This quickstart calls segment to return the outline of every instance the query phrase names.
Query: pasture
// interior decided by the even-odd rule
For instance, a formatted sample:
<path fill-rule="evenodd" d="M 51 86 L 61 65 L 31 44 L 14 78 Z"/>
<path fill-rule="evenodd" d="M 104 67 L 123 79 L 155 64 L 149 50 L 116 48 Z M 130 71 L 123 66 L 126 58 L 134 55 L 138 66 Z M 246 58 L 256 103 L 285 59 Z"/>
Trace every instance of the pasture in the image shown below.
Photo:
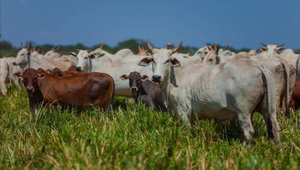
<path fill-rule="evenodd" d="M 253 117 L 253 124 L 255 133 L 252 145 L 243 145 L 240 141 L 241 131 L 237 119 L 225 126 L 220 125 L 211 120 L 204 120 L 198 121 L 191 131 L 186 130 L 178 118 L 170 116 L 166 113 L 154 112 L 141 105 L 135 106 L 131 100 L 119 97 L 115 98 L 113 110 L 100 113 L 95 109 L 86 110 L 78 117 L 73 109 L 71 113 L 62 110 L 58 107 L 48 105 L 39 109 L 39 113 L 35 116 L 30 113 L 27 95 L 24 89 L 20 94 L 14 87 L 7 97 L 0 96 L 0 169 L 299 169 L 300 159 L 300 148 L 299 111 L 291 113 L 291 118 L 287 119 L 281 115 L 277 116 L 281 131 L 281 146 L 277 146 L 267 139 L 266 125 L 260 114 L 255 113 Z"/>

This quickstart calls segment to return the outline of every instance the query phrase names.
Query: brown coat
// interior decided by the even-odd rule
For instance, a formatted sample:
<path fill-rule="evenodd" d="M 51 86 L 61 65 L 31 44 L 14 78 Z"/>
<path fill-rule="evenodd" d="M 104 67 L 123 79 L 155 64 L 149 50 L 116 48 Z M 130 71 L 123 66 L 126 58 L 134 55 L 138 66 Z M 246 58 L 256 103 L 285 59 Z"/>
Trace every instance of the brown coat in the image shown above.
<path fill-rule="evenodd" d="M 110 109 L 110 105 L 112 104 L 114 96 L 114 82 L 112 78 L 108 74 L 102 73 L 89 73 L 67 77 L 58 77 L 48 74 L 44 71 L 37 71 L 33 69 L 27 69 L 22 76 L 26 82 L 24 80 L 24 84 L 28 91 L 29 90 L 35 92 L 40 91 L 43 97 L 43 101 L 47 103 L 58 104 L 65 106 L 83 106 L 90 105 L 102 108 L 103 109 Z M 36 107 L 36 102 L 34 99 L 31 106 Z M 31 110 L 32 112 L 37 108 L 32 108 Z M 29 87 L 30 83 L 32 85 Z M 29 88 L 34 88 L 32 89 L 27 89 Z M 30 102 L 31 100 L 29 95 Z"/>

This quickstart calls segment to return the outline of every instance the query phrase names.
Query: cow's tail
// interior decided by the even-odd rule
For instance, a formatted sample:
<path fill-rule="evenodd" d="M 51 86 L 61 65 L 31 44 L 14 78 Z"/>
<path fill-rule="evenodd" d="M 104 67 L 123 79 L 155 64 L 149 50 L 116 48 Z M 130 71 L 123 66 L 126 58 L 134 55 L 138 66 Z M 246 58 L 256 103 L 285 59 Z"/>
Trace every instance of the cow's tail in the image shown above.
<path fill-rule="evenodd" d="M 264 113 L 264 117 L 266 121 L 267 125 L 267 129 L 269 138 L 273 139 L 276 144 L 280 144 L 280 128 L 277 121 L 276 114 L 276 110 L 275 93 L 275 89 L 274 85 L 275 83 L 274 76 L 271 72 L 271 71 L 267 69 L 264 65 L 259 65 L 258 67 L 261 72 L 262 72 L 266 87 L 267 95 L 267 101 L 268 113 L 266 116 Z"/>
<path fill-rule="evenodd" d="M 106 109 L 106 110 L 110 111 L 108 110 L 112 109 L 113 101 L 114 101 L 115 91 L 115 84 L 114 80 L 110 75 L 110 77 L 112 84 L 112 89 L 113 87 L 112 91 L 109 104 L 107 108 Z"/>
<path fill-rule="evenodd" d="M 289 108 L 289 101 L 290 97 L 289 93 L 290 87 L 289 88 L 290 78 L 290 69 L 289 65 L 285 59 L 281 59 L 279 60 L 280 62 L 283 66 L 285 71 L 286 79 L 286 86 L 285 101 L 285 107 L 286 111 L 285 112 L 285 116 L 290 117 Z"/>

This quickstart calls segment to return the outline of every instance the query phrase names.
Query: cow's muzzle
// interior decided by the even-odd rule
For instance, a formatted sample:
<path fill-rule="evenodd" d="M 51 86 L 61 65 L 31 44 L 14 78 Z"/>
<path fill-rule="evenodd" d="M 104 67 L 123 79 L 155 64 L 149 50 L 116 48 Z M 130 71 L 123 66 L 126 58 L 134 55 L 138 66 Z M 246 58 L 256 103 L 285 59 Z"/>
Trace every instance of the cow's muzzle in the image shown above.
<path fill-rule="evenodd" d="M 134 86 L 132 86 L 131 89 L 131 91 L 138 91 L 138 87 Z"/>
<path fill-rule="evenodd" d="M 161 76 L 157 75 L 153 75 L 152 77 L 152 81 L 157 82 L 161 82 L 161 78 L 162 80 Z"/>
<path fill-rule="evenodd" d="M 76 71 L 81 71 L 81 67 L 76 67 Z"/>
<path fill-rule="evenodd" d="M 34 92 L 34 88 L 32 87 L 27 87 L 26 90 L 27 88 L 27 92 Z"/>

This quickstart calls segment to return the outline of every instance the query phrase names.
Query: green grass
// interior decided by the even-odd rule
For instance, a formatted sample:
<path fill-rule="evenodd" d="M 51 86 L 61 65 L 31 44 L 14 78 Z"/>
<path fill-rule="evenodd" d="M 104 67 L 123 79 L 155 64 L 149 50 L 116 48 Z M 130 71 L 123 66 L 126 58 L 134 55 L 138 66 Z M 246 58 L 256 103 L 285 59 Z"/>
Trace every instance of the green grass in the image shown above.
<path fill-rule="evenodd" d="M 260 114 L 255 113 L 253 120 L 255 131 L 254 141 L 252 145 L 243 145 L 240 141 L 241 131 L 237 121 L 233 121 L 226 126 L 216 124 L 212 121 L 204 120 L 196 122 L 197 126 L 190 131 L 186 130 L 179 120 L 164 113 L 154 112 L 145 108 L 141 105 L 135 106 L 131 100 L 120 98 L 116 98 L 112 112 L 105 112 L 101 113 L 94 109 L 87 110 L 77 117 L 74 109 L 71 114 L 54 107 L 49 106 L 39 109 L 40 113 L 34 116 L 29 111 L 28 101 L 26 92 L 19 93 L 14 88 L 7 97 L 0 96 L 0 169 L 299 169 L 300 159 L 300 145 L 299 112 L 293 113 L 290 119 L 286 119 L 282 116 L 277 117 L 281 128 L 281 136 L 282 144 L 279 148 L 267 139 L 266 126 Z"/>

